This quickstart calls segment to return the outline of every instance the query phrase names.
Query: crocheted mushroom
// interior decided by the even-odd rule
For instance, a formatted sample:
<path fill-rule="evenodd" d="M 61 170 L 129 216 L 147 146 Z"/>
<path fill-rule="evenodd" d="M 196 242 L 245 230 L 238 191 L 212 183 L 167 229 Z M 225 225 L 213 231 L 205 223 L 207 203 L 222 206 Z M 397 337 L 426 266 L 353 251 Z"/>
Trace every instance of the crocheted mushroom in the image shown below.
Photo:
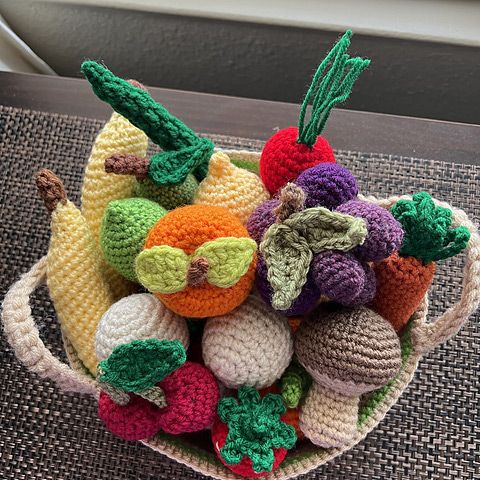
<path fill-rule="evenodd" d="M 203 357 L 206 365 L 222 383 L 231 388 L 237 388 L 244 385 L 262 388 L 269 386 L 280 377 L 289 364 L 293 353 L 293 342 L 290 328 L 286 319 L 270 309 L 258 297 L 251 296 L 240 306 L 226 315 L 209 319 L 205 326 L 202 343 Z"/>
<path fill-rule="evenodd" d="M 194 204 L 214 205 L 227 208 L 245 224 L 253 211 L 258 205 L 268 199 L 269 195 L 258 176 L 253 173 L 234 165 L 226 154 L 221 152 L 217 152 L 212 155 L 209 164 L 208 175 L 200 184 L 198 189 L 195 195 Z"/>
<path fill-rule="evenodd" d="M 137 277 L 135 271 L 135 259 L 142 249 L 147 234 L 156 222 L 167 213 L 165 209 L 151 200 L 140 198 L 129 198 L 120 200 L 111 201 L 107 206 L 103 218 L 100 235 L 100 243 L 103 254 L 108 264 L 125 277 L 133 282 L 137 282 Z"/>
<path fill-rule="evenodd" d="M 95 340 L 95 348 L 98 360 L 101 361 L 109 357 L 115 347 L 136 340 L 142 340 L 153 338 L 160 340 L 179 340 L 186 350 L 189 345 L 189 332 L 185 319 L 168 310 L 155 296 L 147 293 L 129 295 L 121 299 L 112 305 L 101 318 L 97 328 Z"/>
<path fill-rule="evenodd" d="M 357 429 L 358 411 L 360 395 L 384 386 L 398 373 L 401 365 L 401 352 L 399 339 L 391 325 L 376 313 L 364 307 L 352 309 L 344 308 L 335 308 L 330 306 L 318 309 L 303 321 L 295 337 L 295 352 L 299 361 L 311 375 L 314 382 L 306 398 L 300 414 L 300 426 L 305 435 L 315 444 L 326 448 L 346 446 L 352 439 Z"/>
<path fill-rule="evenodd" d="M 181 316 L 197 318 L 201 318 L 226 314 L 242 303 L 249 293 L 253 285 L 256 260 L 256 245 L 239 219 L 226 209 L 221 207 L 202 205 L 193 205 L 175 209 L 159 220 L 151 229 L 146 237 L 143 250 L 136 258 L 136 273 L 141 284 L 148 290 L 153 293 L 170 309 Z"/>
<path fill-rule="evenodd" d="M 370 61 L 357 57 L 351 59 L 347 53 L 352 33 L 349 29 L 335 45 L 327 55 L 318 68 L 303 101 L 299 116 L 298 127 L 290 127 L 279 131 L 266 142 L 260 160 L 260 175 L 268 191 L 273 194 L 289 182 L 293 180 L 303 171 L 317 164 L 335 162 L 334 152 L 327 140 L 320 135 L 324 128 L 327 120 L 333 107 L 347 99 L 356 80 L 364 69 L 369 65 Z M 309 103 L 312 103 L 311 117 L 308 123 L 304 123 Z"/>
<path fill-rule="evenodd" d="M 141 341 L 137 340 L 116 347 L 108 358 L 99 363 L 98 370 L 98 379 L 101 390 L 99 402 L 99 415 L 109 430 L 116 435 L 128 440 L 143 440 L 161 430 L 173 434 L 198 431 L 206 428 L 213 423 L 219 398 L 218 384 L 210 371 L 201 365 L 185 361 L 186 357 L 185 350 L 178 340 L 172 341 L 151 339 Z"/>

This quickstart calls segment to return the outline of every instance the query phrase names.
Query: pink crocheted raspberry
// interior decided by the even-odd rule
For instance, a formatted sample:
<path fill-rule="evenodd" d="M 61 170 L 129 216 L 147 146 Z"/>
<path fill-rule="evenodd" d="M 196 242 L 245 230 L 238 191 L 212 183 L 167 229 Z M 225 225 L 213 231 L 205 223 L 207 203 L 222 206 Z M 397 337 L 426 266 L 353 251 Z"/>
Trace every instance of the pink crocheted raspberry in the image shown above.
<path fill-rule="evenodd" d="M 157 412 L 158 427 L 168 433 L 175 434 L 198 431 L 205 429 L 211 425 L 215 417 L 217 404 L 219 400 L 219 389 L 216 379 L 208 369 L 202 365 L 187 361 L 183 366 L 178 369 L 158 384 L 164 390 L 167 406 Z"/>
<path fill-rule="evenodd" d="M 130 394 L 130 401 L 125 405 L 119 405 L 112 400 L 105 392 L 101 392 L 98 405 L 98 414 L 108 430 L 115 435 L 125 440 L 143 440 L 151 437 L 157 433 L 160 429 L 158 423 L 158 408 L 152 403 L 136 395 Z"/>

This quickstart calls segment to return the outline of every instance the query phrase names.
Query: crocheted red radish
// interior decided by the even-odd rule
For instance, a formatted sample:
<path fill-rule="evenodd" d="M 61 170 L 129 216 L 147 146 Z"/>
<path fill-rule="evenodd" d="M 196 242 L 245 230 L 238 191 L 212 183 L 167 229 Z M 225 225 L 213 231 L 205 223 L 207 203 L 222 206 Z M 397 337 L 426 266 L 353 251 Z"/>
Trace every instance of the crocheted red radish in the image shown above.
<path fill-rule="evenodd" d="M 292 448 L 296 441 L 295 428 L 282 421 L 286 408 L 280 395 L 268 394 L 261 398 L 259 392 L 251 387 L 241 387 L 238 392 L 238 400 L 233 397 L 222 398 L 218 406 L 218 416 L 214 423 L 212 430 L 212 439 L 215 450 L 223 464 L 236 474 L 250 478 L 262 477 L 275 470 L 286 456 L 288 449 Z"/>
<path fill-rule="evenodd" d="M 322 163 L 335 162 L 334 153 L 329 143 L 324 137 L 320 136 L 333 107 L 345 101 L 349 96 L 354 83 L 364 69 L 368 67 L 370 60 L 357 57 L 351 59 L 346 52 L 350 44 L 352 33 L 349 29 L 329 52 L 318 68 L 314 76 L 301 107 L 298 123 L 298 127 L 291 127 L 281 130 L 272 136 L 265 144 L 260 161 L 260 176 L 269 193 L 274 194 L 288 182 L 295 179 L 302 171 L 315 165 Z M 310 120 L 305 125 L 305 117 L 309 103 L 313 103 Z"/>
<path fill-rule="evenodd" d="M 149 339 L 142 341 L 138 340 L 116 347 L 108 358 L 100 363 L 98 380 L 102 390 L 99 402 L 99 415 L 109 430 L 116 435 L 126 440 L 142 440 L 150 437 L 161 430 L 173 434 L 200 431 L 211 425 L 215 417 L 219 394 L 218 384 L 212 373 L 202 365 L 185 361 L 186 357 L 184 348 L 180 341 Z"/>

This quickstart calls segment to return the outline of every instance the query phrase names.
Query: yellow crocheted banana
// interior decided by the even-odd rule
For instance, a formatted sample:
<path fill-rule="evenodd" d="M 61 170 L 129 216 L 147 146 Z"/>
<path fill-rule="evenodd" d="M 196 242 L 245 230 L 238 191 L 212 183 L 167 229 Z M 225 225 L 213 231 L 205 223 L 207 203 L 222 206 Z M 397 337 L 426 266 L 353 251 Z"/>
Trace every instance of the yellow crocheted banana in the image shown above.
<path fill-rule="evenodd" d="M 90 228 L 93 238 L 98 241 L 103 214 L 108 203 L 112 200 L 127 198 L 131 197 L 137 184 L 136 179 L 132 176 L 109 175 L 104 169 L 105 159 L 114 154 L 134 154 L 142 157 L 146 155 L 148 144 L 147 136 L 122 116 L 115 111 L 95 140 L 86 168 L 82 190 L 82 212 L 86 222 Z M 110 288 L 116 300 L 132 293 L 132 284 L 110 267 L 106 262 L 102 261 L 100 267 L 103 275 L 108 282 Z"/>
<path fill-rule="evenodd" d="M 47 259 L 47 283 L 62 330 L 72 344 L 83 363 L 94 376 L 96 372 L 97 360 L 94 344 L 95 334 L 100 318 L 114 302 L 112 294 L 104 279 L 100 267 L 101 255 L 86 220 L 72 202 L 68 201 L 61 180 L 48 170 L 42 170 L 36 178 L 37 186 L 47 208 L 51 213 L 51 237 Z"/>

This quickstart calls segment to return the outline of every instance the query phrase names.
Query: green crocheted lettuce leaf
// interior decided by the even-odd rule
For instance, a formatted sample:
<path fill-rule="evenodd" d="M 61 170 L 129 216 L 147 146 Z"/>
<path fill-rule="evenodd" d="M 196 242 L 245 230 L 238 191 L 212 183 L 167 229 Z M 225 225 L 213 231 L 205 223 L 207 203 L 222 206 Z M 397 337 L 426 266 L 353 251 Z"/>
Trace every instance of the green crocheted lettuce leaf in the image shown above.
<path fill-rule="evenodd" d="M 154 386 L 181 366 L 186 360 L 186 352 L 180 340 L 168 340 L 148 339 L 146 340 L 136 340 L 129 343 L 120 345 L 115 348 L 109 357 L 101 362 L 98 367 L 99 381 L 110 385 L 125 392 L 135 393 L 144 391 Z"/>
<path fill-rule="evenodd" d="M 399 252 L 402 256 L 411 256 L 422 260 L 425 264 L 454 256 L 462 251 L 467 245 L 470 238 L 470 231 L 464 226 L 452 228 L 452 210 L 436 205 L 430 195 L 426 192 L 420 192 L 413 195 L 412 200 L 399 200 L 391 209 L 392 214 L 402 226 L 404 231 L 404 238 L 402 246 Z"/>
<path fill-rule="evenodd" d="M 227 397 L 220 400 L 217 410 L 219 417 L 228 427 L 228 435 L 224 446 L 219 450 L 224 461 L 230 465 L 235 465 L 241 462 L 244 457 L 251 458 L 253 470 L 258 473 L 271 471 L 274 463 L 274 449 L 283 448 L 289 449 L 293 447 L 296 441 L 295 429 L 283 422 L 279 417 L 285 413 L 286 408 L 280 395 L 268 394 L 262 398 L 254 388 L 248 387 L 241 387 L 238 392 L 238 400 L 232 397 Z"/>

